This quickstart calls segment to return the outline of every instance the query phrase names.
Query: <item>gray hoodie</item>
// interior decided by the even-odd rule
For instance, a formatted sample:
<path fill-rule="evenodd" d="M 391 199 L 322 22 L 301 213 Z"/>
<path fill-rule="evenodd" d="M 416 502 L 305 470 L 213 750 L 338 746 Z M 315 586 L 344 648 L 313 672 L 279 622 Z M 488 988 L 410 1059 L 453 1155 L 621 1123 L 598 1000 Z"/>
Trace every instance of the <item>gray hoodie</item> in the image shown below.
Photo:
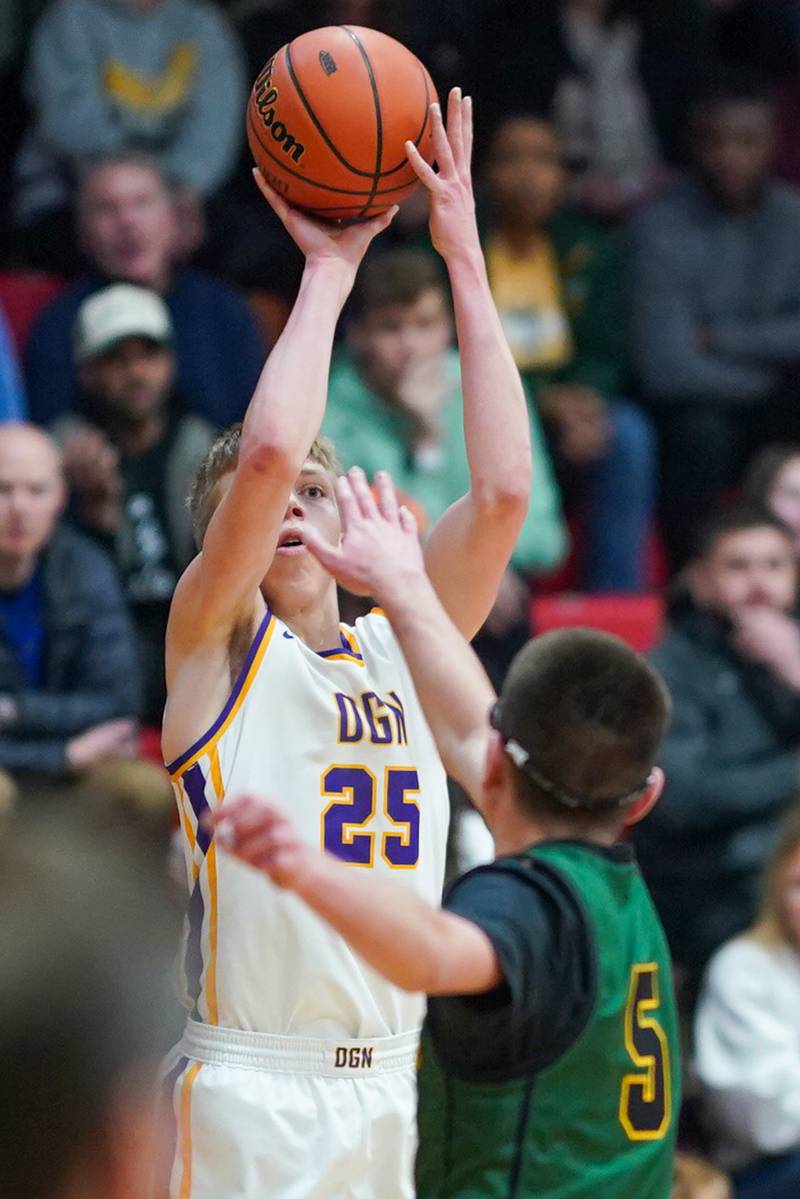
<path fill-rule="evenodd" d="M 16 163 L 16 219 L 24 225 L 68 201 L 70 167 L 84 158 L 135 146 L 158 155 L 169 175 L 207 195 L 223 183 L 235 164 L 244 125 L 245 83 L 240 45 L 224 17 L 207 0 L 163 0 L 152 9 L 141 13 L 130 0 L 54 0 L 35 28 L 24 86 L 35 115 L 33 126 L 24 141 Z"/>

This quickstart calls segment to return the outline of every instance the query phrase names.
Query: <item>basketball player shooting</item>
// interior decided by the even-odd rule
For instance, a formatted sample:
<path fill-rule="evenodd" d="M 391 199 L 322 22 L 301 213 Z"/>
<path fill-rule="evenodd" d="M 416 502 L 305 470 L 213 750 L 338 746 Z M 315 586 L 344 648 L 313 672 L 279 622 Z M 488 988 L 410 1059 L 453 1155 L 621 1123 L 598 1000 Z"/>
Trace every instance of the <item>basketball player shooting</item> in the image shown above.
<path fill-rule="evenodd" d="M 241 427 L 222 434 L 199 473 L 191 502 L 201 551 L 177 584 L 167 634 L 168 696 L 162 737 L 181 817 L 189 892 L 185 962 L 187 1026 L 169 1077 L 179 1129 L 171 1192 L 180 1199 L 306 1199 L 348 1195 L 376 1199 L 410 1195 L 414 1146 L 415 1063 L 424 999 L 396 988 L 367 966 L 342 939 L 294 897 L 277 891 L 229 855 L 218 855 L 203 818 L 220 810 L 226 796 L 255 791 L 281 797 L 306 843 L 336 855 L 354 871 L 395 877 L 404 889 L 437 904 L 441 894 L 448 812 L 445 776 L 399 645 L 385 616 L 375 612 L 349 628 L 340 624 L 335 580 L 307 548 L 307 538 L 337 547 L 341 533 L 331 446 L 315 438 L 322 422 L 335 326 L 363 255 L 393 213 L 345 229 L 321 225 L 289 207 L 258 177 L 259 187 L 306 258 L 294 310 L 265 367 Z M 432 113 L 438 174 L 407 143 L 408 158 L 430 195 L 432 239 L 449 272 L 462 365 L 465 438 L 471 473 L 471 489 L 442 516 L 425 546 L 426 565 L 441 602 L 463 635 L 472 637 L 488 614 L 526 512 L 530 483 L 528 420 L 523 390 L 492 301 L 475 221 L 470 169 L 472 106 L 456 89 L 449 98 L 447 133 L 438 106 Z"/>
<path fill-rule="evenodd" d="M 673 1192 L 672 1168 L 680 1100 L 679 1042 L 669 952 L 661 925 L 622 830 L 644 818 L 658 798 L 665 777 L 654 761 L 670 714 L 668 691 L 652 667 L 618 639 L 587 629 L 562 630 L 534 639 L 515 657 L 498 700 L 477 658 L 455 629 L 425 575 L 413 518 L 398 502 L 388 476 L 377 476 L 377 503 L 362 473 L 355 469 L 338 483 L 344 531 L 340 548 L 313 537 L 312 549 L 349 590 L 376 595 L 390 616 L 445 763 L 481 808 L 495 837 L 500 858 L 457 879 L 439 909 L 419 895 L 401 895 L 394 882 L 349 870 L 298 836 L 286 808 L 251 795 L 235 798 L 209 821 L 219 842 L 325 918 L 371 966 L 396 985 L 429 995 L 420 1057 L 416 1181 L 417 1199 L 479 1199 L 515 1195 L 538 1199 L 667 1199 Z"/>

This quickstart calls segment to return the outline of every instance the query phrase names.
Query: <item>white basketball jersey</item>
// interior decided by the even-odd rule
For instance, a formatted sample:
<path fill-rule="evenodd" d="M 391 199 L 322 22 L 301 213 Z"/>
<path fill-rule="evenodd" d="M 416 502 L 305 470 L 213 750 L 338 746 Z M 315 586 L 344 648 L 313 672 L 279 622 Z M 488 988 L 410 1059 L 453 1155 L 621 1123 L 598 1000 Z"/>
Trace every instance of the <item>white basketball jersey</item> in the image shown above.
<path fill-rule="evenodd" d="M 206 810 L 244 793 L 265 797 L 284 808 L 308 843 L 337 855 L 353 869 L 366 869 L 391 879 L 438 905 L 441 899 L 449 808 L 445 775 L 398 643 L 385 616 L 377 611 L 340 630 L 341 647 L 322 653 L 314 653 L 268 610 L 225 707 L 210 731 L 170 766 L 183 831 L 190 893 L 185 950 L 186 1002 L 194 1018 L 213 1025 L 285 1035 L 360 1038 L 390 1036 L 420 1027 L 425 999 L 399 991 L 365 964 L 335 932 L 295 897 L 217 847 L 199 821 Z"/>

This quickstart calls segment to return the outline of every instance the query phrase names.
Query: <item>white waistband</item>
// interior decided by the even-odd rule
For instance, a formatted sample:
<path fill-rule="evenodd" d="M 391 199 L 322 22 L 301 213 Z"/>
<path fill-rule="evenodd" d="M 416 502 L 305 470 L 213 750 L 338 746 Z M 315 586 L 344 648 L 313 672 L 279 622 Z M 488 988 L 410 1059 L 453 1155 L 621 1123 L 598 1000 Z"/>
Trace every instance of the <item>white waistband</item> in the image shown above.
<path fill-rule="evenodd" d="M 276 1035 L 207 1025 L 190 1019 L 187 1023 L 180 1046 L 180 1052 L 188 1058 L 210 1064 L 227 1065 L 270 1072 L 313 1074 L 334 1077 L 368 1076 L 408 1069 L 416 1065 L 419 1043 L 419 1031 L 389 1037 L 369 1039 L 318 1039 Z"/>

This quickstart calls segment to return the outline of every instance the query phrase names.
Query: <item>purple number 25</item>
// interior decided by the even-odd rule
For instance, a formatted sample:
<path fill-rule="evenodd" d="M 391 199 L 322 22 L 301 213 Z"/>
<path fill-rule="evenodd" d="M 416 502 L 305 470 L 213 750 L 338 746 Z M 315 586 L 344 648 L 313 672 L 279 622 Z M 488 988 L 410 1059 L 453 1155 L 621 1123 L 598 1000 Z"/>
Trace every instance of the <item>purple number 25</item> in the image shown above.
<path fill-rule="evenodd" d="M 321 821 L 322 844 L 325 849 L 350 865 L 373 866 L 376 834 L 368 828 L 376 814 L 378 785 L 374 774 L 365 766 L 333 765 L 322 775 L 322 795 L 331 801 L 323 811 Z M 384 772 L 383 811 L 397 830 L 380 834 L 380 851 L 383 858 L 392 868 L 407 869 L 416 867 L 419 856 L 420 813 L 416 797 L 419 791 L 419 779 L 416 769 L 401 767 L 387 767 Z"/>

